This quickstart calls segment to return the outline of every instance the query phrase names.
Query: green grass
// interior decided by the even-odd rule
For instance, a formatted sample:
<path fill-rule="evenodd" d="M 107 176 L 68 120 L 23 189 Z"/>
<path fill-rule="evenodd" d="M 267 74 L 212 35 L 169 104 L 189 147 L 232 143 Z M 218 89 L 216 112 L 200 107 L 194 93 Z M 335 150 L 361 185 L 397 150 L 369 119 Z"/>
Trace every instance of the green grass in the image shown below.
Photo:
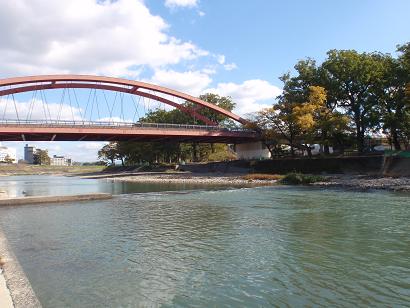
<path fill-rule="evenodd" d="M 311 184 L 317 182 L 321 182 L 326 181 L 326 178 L 322 176 L 318 175 L 303 174 L 299 173 L 292 172 L 287 174 L 281 179 L 281 183 L 288 185 L 302 185 Z"/>

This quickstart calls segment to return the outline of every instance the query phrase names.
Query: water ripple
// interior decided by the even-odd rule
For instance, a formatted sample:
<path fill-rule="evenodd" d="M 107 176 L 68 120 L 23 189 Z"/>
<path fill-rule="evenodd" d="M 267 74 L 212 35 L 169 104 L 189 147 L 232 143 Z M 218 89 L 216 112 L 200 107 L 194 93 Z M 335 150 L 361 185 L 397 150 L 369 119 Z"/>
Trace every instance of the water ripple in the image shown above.
<path fill-rule="evenodd" d="M 99 306 L 132 307 L 139 306 L 226 307 L 273 306 L 293 307 L 298 306 L 366 307 L 371 306 L 406 306 L 410 299 L 410 210 L 407 199 L 391 193 L 362 193 L 299 188 L 264 188 L 172 192 L 138 193 L 118 196 L 112 200 L 61 206 L 39 206 L 0 209 L 0 220 L 17 255 L 44 307 L 92 307 Z"/>

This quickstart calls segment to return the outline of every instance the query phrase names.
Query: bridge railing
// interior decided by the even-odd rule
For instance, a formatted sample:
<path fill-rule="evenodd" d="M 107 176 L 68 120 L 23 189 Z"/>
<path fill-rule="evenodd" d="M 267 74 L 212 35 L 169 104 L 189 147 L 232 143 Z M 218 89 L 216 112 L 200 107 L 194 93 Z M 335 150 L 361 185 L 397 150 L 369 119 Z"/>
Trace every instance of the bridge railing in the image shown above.
<path fill-rule="evenodd" d="M 91 121 L 52 120 L 12 120 L 4 119 L 0 121 L 0 126 L 17 126 L 15 125 L 23 126 L 48 127 L 59 127 L 63 126 L 68 127 L 82 127 L 93 128 L 97 127 L 102 128 L 143 128 L 174 129 L 187 129 L 198 130 L 219 131 L 242 132 L 254 132 L 253 130 L 242 128 L 231 128 L 220 126 L 201 125 L 179 124 L 156 123 L 136 122 L 135 123 L 125 122 Z"/>

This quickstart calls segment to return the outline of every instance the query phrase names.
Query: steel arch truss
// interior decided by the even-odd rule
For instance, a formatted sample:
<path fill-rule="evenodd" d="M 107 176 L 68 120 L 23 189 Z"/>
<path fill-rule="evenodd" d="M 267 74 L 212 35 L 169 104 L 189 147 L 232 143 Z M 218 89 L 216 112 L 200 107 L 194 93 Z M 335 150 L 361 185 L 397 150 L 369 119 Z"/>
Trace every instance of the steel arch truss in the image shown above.
<path fill-rule="evenodd" d="M 215 112 L 223 115 L 233 120 L 242 124 L 247 124 L 246 120 L 235 114 L 213 104 L 187 94 L 164 87 L 143 82 L 129 80 L 118 78 L 97 76 L 85 75 L 44 75 L 42 76 L 35 76 L 0 79 L 0 97 L 20 93 L 40 90 L 55 89 L 67 89 L 71 88 L 82 89 L 96 89 L 120 92 L 148 98 L 172 106 L 193 117 L 203 122 L 207 125 L 211 125 L 215 126 L 218 124 L 197 111 L 202 108 L 207 108 Z M 164 94 L 172 97 L 179 98 L 197 105 L 193 108 L 177 103 L 159 95 Z M 153 94 L 145 91 L 152 91 L 159 94 Z"/>

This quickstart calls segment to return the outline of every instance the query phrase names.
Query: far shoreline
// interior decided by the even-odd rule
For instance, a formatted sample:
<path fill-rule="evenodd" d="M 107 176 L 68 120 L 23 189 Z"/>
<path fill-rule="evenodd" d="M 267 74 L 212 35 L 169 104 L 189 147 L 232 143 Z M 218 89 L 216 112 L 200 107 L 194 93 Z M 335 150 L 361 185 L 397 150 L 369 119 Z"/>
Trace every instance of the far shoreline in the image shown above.
<path fill-rule="evenodd" d="M 176 172 L 172 173 L 154 172 L 142 172 L 139 174 L 108 174 L 106 175 L 102 174 L 95 176 L 80 176 L 83 178 L 102 179 L 106 179 L 114 181 L 142 183 L 157 183 L 180 184 L 217 185 L 223 185 L 251 187 L 262 186 L 300 186 L 322 188 L 322 189 L 331 188 L 336 188 L 360 191 L 367 191 L 374 190 L 400 192 L 410 192 L 410 177 L 393 177 L 378 175 L 345 174 L 321 175 L 324 180 L 310 184 L 300 185 L 290 185 L 281 183 L 279 179 L 257 179 L 262 175 L 249 173 L 245 174 L 202 173 L 181 173 Z"/>
<path fill-rule="evenodd" d="M 68 167 L 36 166 L 27 165 L 23 166 L 0 166 L 0 179 L 4 179 L 10 176 L 23 176 L 36 175 L 77 177 L 85 179 L 104 179 L 116 182 L 131 182 L 138 183 L 169 184 L 207 185 L 220 186 L 247 187 L 285 185 L 280 182 L 281 175 L 265 173 L 255 173 L 250 170 L 242 170 L 238 172 L 225 172 L 217 171 L 213 172 L 205 171 L 200 172 L 188 171 L 178 171 L 168 168 L 144 172 L 135 167 L 114 168 L 108 170 L 100 166 Z M 335 174 L 319 174 L 325 180 L 305 185 L 306 187 L 329 188 L 337 188 L 360 191 L 377 190 L 391 191 L 410 192 L 410 177 L 403 176 L 399 177 L 395 177 L 383 175 L 379 172 L 374 172 L 371 174 L 358 174 L 353 173 Z"/>

